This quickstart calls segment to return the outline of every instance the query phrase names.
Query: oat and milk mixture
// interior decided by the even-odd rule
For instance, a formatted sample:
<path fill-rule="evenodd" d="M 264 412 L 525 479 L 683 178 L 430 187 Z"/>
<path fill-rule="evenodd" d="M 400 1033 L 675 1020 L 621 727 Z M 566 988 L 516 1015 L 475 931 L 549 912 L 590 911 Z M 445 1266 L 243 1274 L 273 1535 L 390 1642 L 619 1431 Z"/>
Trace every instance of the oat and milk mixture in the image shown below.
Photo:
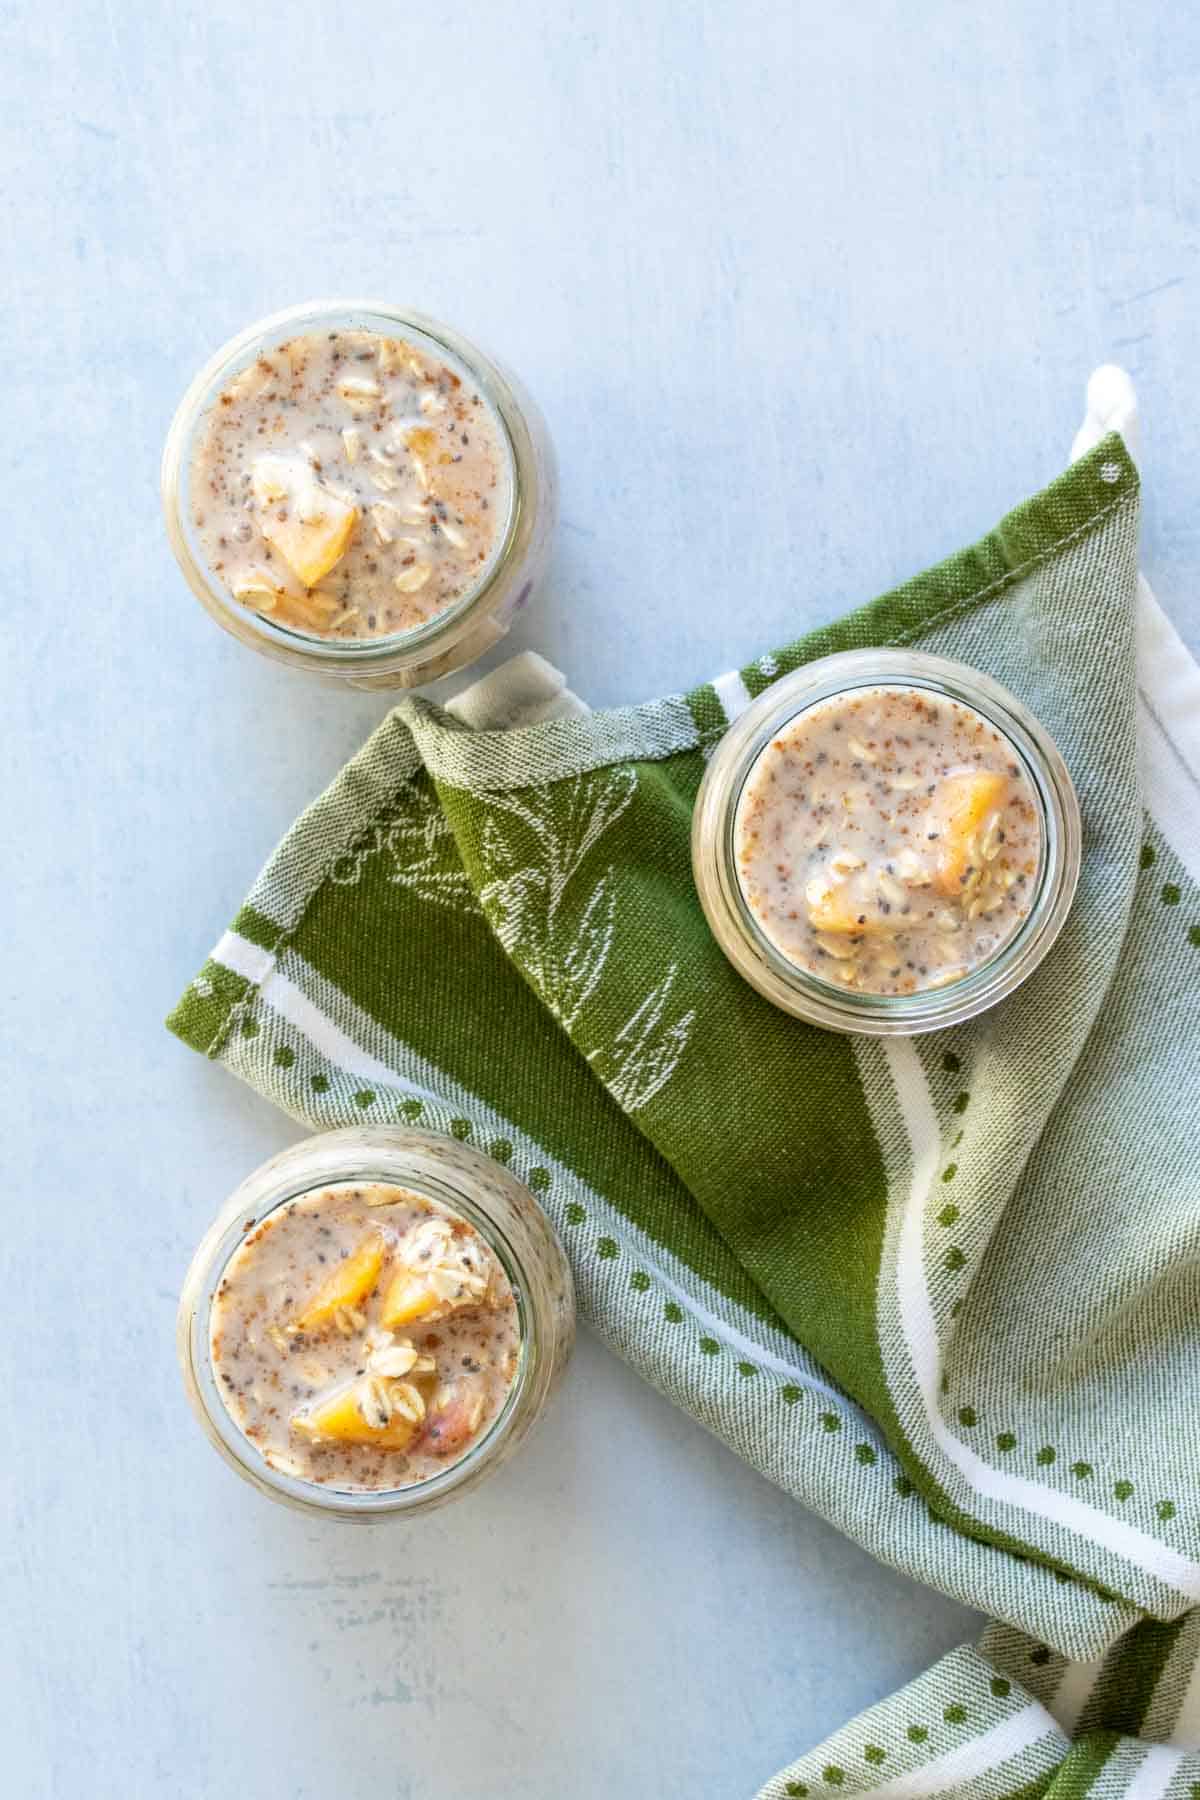
<path fill-rule="evenodd" d="M 452 1466 L 492 1426 L 512 1386 L 519 1359 L 518 1315 L 513 1293 L 497 1258 L 471 1226 L 411 1191 L 385 1184 L 340 1185 L 312 1191 L 276 1210 L 251 1229 L 228 1263 L 214 1298 L 211 1317 L 212 1366 L 226 1409 L 270 1467 L 313 1483 L 375 1491 L 413 1486 Z"/>
<path fill-rule="evenodd" d="M 761 752 L 742 791 L 735 826 L 737 872 L 744 895 L 764 935 L 790 962 L 828 981 L 866 993 L 902 995 L 949 985 L 983 964 L 1017 932 L 1034 899 L 1041 852 L 1040 810 L 1031 783 L 1011 742 L 971 708 L 935 693 L 908 687 L 878 687 L 833 696 L 794 718 Z"/>
<path fill-rule="evenodd" d="M 409 631 L 442 614 L 478 585 L 503 541 L 512 501 L 511 460 L 501 424 L 467 375 L 419 344 L 357 328 L 297 335 L 262 354 L 223 389 L 198 429 L 191 470 L 190 502 L 195 529 L 207 565 L 236 600 L 286 628 L 326 638 L 362 639 Z"/>

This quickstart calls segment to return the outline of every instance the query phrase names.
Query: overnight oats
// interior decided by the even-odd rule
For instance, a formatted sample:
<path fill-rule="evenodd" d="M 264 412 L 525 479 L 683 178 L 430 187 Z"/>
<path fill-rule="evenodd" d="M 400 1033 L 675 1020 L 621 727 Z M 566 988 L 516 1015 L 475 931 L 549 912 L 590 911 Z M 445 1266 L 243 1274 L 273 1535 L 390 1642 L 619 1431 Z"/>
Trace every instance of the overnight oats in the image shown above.
<path fill-rule="evenodd" d="M 456 1142 L 417 1132 L 334 1132 L 285 1153 L 245 1182 L 197 1254 L 181 1303 L 180 1344 L 189 1392 L 210 1434 L 238 1469 L 270 1492 L 308 1506 L 341 1512 L 399 1510 L 445 1496 L 506 1456 L 543 1404 L 569 1353 L 573 1321 L 569 1276 L 556 1238 L 532 1196 L 505 1170 Z"/>
<path fill-rule="evenodd" d="M 216 1294 L 211 1321 L 212 1359 L 222 1397 L 236 1424 L 271 1467 L 317 1483 L 364 1489 L 395 1488 L 424 1480 L 467 1450 L 496 1419 L 513 1384 L 519 1353 L 517 1311 L 511 1287 L 497 1260 L 474 1229 L 410 1190 L 377 1183 L 321 1189 L 293 1200 L 253 1227 L 228 1264 Z"/>
<path fill-rule="evenodd" d="M 960 980 L 992 956 L 1027 918 L 1040 862 L 1040 809 L 1030 782 L 1010 742 L 992 724 L 961 702 L 910 687 L 855 689 L 820 703 L 796 718 L 761 751 L 742 792 L 735 825 L 738 878 L 759 927 L 784 958 L 825 979 L 877 994 L 910 994 Z"/>
<path fill-rule="evenodd" d="M 554 502 L 549 449 L 533 408 L 479 351 L 434 323 L 368 305 L 301 307 L 254 328 L 220 353 L 196 381 L 175 417 L 164 460 L 164 498 L 171 541 L 190 584 L 223 624 L 260 650 L 350 679 L 411 684 L 464 665 L 501 636 L 528 595 L 544 559 Z"/>
<path fill-rule="evenodd" d="M 697 804 L 692 842 L 697 884 L 709 921 L 734 964 L 775 1003 L 830 1028 L 883 1034 L 915 1032 L 955 1022 L 994 1003 L 1028 974 L 1062 926 L 1077 879 L 1080 835 L 1077 803 L 1061 758 L 1036 720 L 989 678 L 938 658 L 882 650 L 827 658 L 774 685 L 738 719 L 711 761 Z"/>

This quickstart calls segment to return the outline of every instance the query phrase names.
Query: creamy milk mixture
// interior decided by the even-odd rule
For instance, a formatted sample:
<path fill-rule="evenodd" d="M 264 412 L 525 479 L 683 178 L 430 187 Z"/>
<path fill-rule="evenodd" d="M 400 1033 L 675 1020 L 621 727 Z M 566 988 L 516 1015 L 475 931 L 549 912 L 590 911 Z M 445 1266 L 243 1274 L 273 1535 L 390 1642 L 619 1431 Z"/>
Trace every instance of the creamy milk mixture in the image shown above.
<path fill-rule="evenodd" d="M 316 1189 L 279 1208 L 251 1229 L 226 1266 L 211 1309 L 211 1355 L 218 1388 L 234 1422 L 271 1467 L 310 1482 L 362 1490 L 397 1489 L 424 1481 L 458 1461 L 495 1421 L 511 1388 L 519 1358 L 518 1314 L 511 1287 L 495 1255 L 471 1226 L 415 1193 L 382 1183 Z"/>
<path fill-rule="evenodd" d="M 950 984 L 982 965 L 1017 932 L 1033 901 L 1041 854 L 1040 810 L 1031 782 L 1011 741 L 970 707 L 931 692 L 905 686 L 856 689 L 821 702 L 791 720 L 757 758 L 741 794 L 735 828 L 737 872 L 745 898 L 764 935 L 791 963 L 825 980 L 871 994 L 907 994 Z"/>
<path fill-rule="evenodd" d="M 195 530 L 207 564 L 236 600 L 282 626 L 323 637 L 358 639 L 410 631 L 445 612 L 478 585 L 505 536 L 512 499 L 511 462 L 503 428 L 466 373 L 415 342 L 348 329 L 298 335 L 263 354 L 225 387 L 198 428 L 191 469 L 190 503 Z"/>

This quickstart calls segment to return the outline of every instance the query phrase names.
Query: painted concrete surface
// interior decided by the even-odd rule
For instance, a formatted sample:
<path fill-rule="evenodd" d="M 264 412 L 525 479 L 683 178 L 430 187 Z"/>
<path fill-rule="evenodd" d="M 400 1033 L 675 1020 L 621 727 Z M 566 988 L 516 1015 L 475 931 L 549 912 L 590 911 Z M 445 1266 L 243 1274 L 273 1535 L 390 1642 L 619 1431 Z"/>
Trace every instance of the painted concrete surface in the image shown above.
<path fill-rule="evenodd" d="M 10 1791 L 26 1796 L 493 1796 L 493 1800 L 747 1795 L 781 1763 L 972 1631 L 970 1616 L 881 1569 L 754 1476 L 588 1341 L 564 1398 L 526 1455 L 474 1500 L 403 1531 L 322 1528 L 268 1507 L 217 1463 L 184 1410 L 172 1356 L 173 1301 L 193 1243 L 229 1187 L 294 1132 L 272 1109 L 168 1040 L 159 1022 L 281 832 L 385 712 L 385 698 L 328 691 L 255 659 L 215 630 L 181 585 L 159 526 L 156 461 L 175 400 L 199 359 L 248 319 L 316 293 L 376 293 L 414 302 L 496 346 L 538 393 L 560 450 L 565 513 L 552 579 L 517 637 L 552 656 L 594 704 L 643 698 L 741 662 L 968 541 L 1061 464 L 1092 365 L 1121 359 L 1138 379 L 1147 425 L 1147 570 L 1182 632 L 1200 648 L 1195 452 L 1198 14 L 1162 1 L 907 7 L 524 0 L 427 12 L 379 4 L 8 0 L 0 65 L 5 369 L 0 524 L 11 632 L 3 672 L 8 816 L 3 953 L 9 1189 L 3 1238 L 2 1718 Z"/>

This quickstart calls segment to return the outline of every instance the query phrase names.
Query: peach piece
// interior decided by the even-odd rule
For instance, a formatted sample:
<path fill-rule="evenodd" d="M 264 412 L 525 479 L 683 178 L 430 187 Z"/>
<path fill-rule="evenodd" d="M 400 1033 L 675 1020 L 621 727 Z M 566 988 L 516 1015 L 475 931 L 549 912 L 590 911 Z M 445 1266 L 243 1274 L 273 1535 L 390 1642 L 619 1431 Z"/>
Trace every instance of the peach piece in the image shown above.
<path fill-rule="evenodd" d="M 810 881 L 806 893 L 810 923 L 817 930 L 834 934 L 852 934 L 880 928 L 884 922 L 881 915 L 878 889 L 866 873 L 839 880 L 819 876 Z"/>
<path fill-rule="evenodd" d="M 1007 776 L 987 770 L 949 776 L 940 783 L 933 797 L 928 815 L 927 832 L 936 832 L 934 884 L 941 893 L 951 896 L 959 894 L 969 868 L 980 865 L 979 835 L 989 815 L 1003 807 L 1009 785 Z"/>
<path fill-rule="evenodd" d="M 321 1283 L 301 1311 L 291 1322 L 299 1331 L 313 1331 L 328 1326 L 340 1309 L 358 1307 L 376 1286 L 384 1263 L 386 1245 L 380 1232 L 372 1230 L 361 1239 L 349 1256 L 339 1261 Z"/>
<path fill-rule="evenodd" d="M 395 1249 L 396 1271 L 384 1296 L 381 1325 L 389 1331 L 419 1321 L 432 1323 L 462 1309 L 488 1304 L 490 1273 L 486 1254 L 470 1240 L 460 1243 L 449 1220 L 430 1216 L 411 1228 Z"/>
<path fill-rule="evenodd" d="M 422 1423 L 424 1403 L 409 1383 L 391 1384 L 369 1376 L 354 1381 L 336 1390 L 327 1398 L 293 1414 L 291 1422 L 294 1429 L 313 1439 L 367 1445 L 392 1450 L 404 1450 L 410 1445 Z M 386 1396 L 391 1385 L 407 1388 L 417 1400 L 403 1411 L 394 1409 Z"/>
<path fill-rule="evenodd" d="M 468 1378 L 459 1378 L 438 1389 L 429 1407 L 421 1440 L 421 1448 L 432 1455 L 440 1457 L 458 1453 L 470 1442 L 479 1427 L 486 1401 L 486 1395 L 482 1382 Z"/>
<path fill-rule="evenodd" d="M 257 457 L 253 471 L 253 490 L 262 512 L 260 527 L 262 534 L 306 588 L 314 588 L 344 555 L 360 517 L 359 509 L 324 486 L 309 465 L 299 459 L 276 456 Z"/>
<path fill-rule="evenodd" d="M 430 1282 L 424 1277 L 402 1269 L 394 1277 L 384 1296 L 381 1323 L 384 1329 L 393 1330 L 408 1324 L 430 1318 L 435 1313 L 441 1314 L 443 1303 Z"/>

